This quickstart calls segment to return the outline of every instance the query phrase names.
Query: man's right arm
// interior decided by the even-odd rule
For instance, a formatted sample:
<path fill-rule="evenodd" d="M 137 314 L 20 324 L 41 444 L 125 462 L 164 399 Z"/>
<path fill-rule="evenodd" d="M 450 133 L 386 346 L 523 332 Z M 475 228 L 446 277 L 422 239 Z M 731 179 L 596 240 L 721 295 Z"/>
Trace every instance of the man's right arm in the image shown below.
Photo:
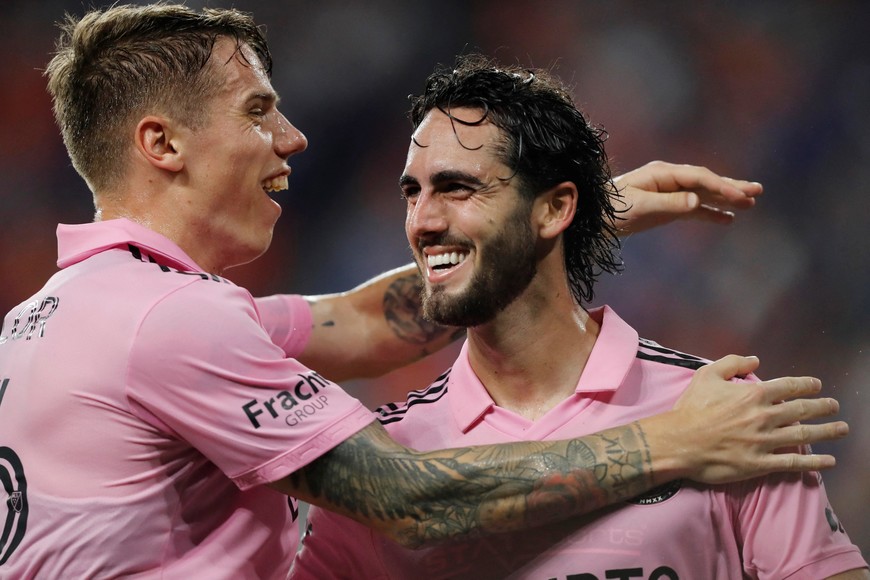
<path fill-rule="evenodd" d="M 834 466 L 833 456 L 774 452 L 778 449 L 843 437 L 849 429 L 843 421 L 809 426 L 794 423 L 829 416 L 839 409 L 833 399 L 804 399 L 819 392 L 819 380 L 806 377 L 776 379 L 759 383 L 725 382 L 732 377 L 751 373 L 758 365 L 757 359 L 731 355 L 700 370 L 672 411 L 578 439 L 550 442 L 526 442 L 452 449 L 422 453 L 400 446 L 377 424 L 369 425 L 315 461 L 271 486 L 299 499 L 352 518 L 383 533 L 407 547 L 418 547 L 448 539 L 528 528 L 582 514 L 625 500 L 672 479 L 685 478 L 712 484 L 751 478 L 775 471 L 804 471 Z"/>

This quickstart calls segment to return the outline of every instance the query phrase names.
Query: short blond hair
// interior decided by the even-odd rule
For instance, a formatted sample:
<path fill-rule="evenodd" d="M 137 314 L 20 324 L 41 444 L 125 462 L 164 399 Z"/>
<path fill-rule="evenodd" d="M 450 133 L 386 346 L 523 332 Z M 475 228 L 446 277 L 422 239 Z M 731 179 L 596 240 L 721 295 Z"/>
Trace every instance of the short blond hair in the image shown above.
<path fill-rule="evenodd" d="M 165 114 L 195 128 L 205 121 L 206 102 L 216 93 L 222 78 L 209 72 L 208 63 L 217 39 L 224 37 L 235 40 L 238 46 L 249 45 L 267 74 L 271 75 L 272 60 L 265 37 L 250 15 L 233 9 L 205 9 L 199 13 L 182 5 L 157 3 L 145 6 L 122 5 L 90 12 L 80 19 L 66 14 L 54 54 L 45 72 L 56 118 L 73 165 L 95 193 L 111 189 L 124 177 L 125 157 L 131 143 L 129 136 L 139 118 L 148 114 Z"/>

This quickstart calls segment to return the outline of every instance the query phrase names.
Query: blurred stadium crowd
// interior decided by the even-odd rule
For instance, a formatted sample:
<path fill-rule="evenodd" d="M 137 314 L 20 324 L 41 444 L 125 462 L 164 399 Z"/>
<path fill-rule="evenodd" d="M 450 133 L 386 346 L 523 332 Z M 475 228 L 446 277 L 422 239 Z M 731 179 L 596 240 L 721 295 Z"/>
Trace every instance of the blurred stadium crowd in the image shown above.
<path fill-rule="evenodd" d="M 824 475 L 830 498 L 853 541 L 870 556 L 870 152 L 870 3 L 863 1 L 590 1 L 451 0 L 301 1 L 213 0 L 186 4 L 231 7 L 253 12 L 266 27 L 275 58 L 273 83 L 282 96 L 282 112 L 310 138 L 309 151 L 291 161 L 290 191 L 281 194 L 284 209 L 271 250 L 259 261 L 230 272 L 229 277 L 258 295 L 277 292 L 322 293 L 345 290 L 381 271 L 411 261 L 402 226 L 405 211 L 397 184 L 409 141 L 406 95 L 421 90 L 423 80 L 436 63 L 451 63 L 457 53 L 479 50 L 506 61 L 553 69 L 573 86 L 578 104 L 609 133 L 608 148 L 616 174 L 654 159 L 705 165 L 720 173 L 763 182 L 766 190 L 757 207 L 729 227 L 684 223 L 624 241 L 625 273 L 601 281 L 594 304 L 609 303 L 648 339 L 712 359 L 731 352 L 759 355 L 761 377 L 811 374 L 822 378 L 826 394 L 837 397 L 853 430 L 848 440 L 825 447 L 838 456 L 839 467 Z M 42 71 L 54 46 L 55 24 L 67 12 L 80 15 L 86 6 L 108 4 L 94 0 L 0 1 L 0 219 L 0 308 L 4 313 L 33 292 L 56 268 L 55 225 L 92 219 L 91 196 L 71 167 L 52 119 Z M 378 380 L 353 382 L 347 387 L 372 407 L 427 385 L 454 357 L 451 350 Z M 103 327 L 81 332 L 112 332 Z"/>

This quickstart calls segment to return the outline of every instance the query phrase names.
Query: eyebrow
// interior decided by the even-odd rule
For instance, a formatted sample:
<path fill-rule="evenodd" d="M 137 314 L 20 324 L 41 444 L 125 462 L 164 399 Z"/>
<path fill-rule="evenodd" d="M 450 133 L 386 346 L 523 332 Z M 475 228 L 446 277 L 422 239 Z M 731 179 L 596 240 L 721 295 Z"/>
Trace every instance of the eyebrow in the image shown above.
<path fill-rule="evenodd" d="M 466 172 L 455 170 L 444 170 L 432 174 L 430 180 L 436 187 L 445 183 L 457 181 L 465 182 L 474 185 L 482 186 L 485 183 L 478 178 Z M 419 181 L 415 178 L 406 174 L 400 177 L 399 182 L 399 186 L 412 185 L 419 185 Z"/>
<path fill-rule="evenodd" d="M 280 104 L 281 100 L 279 95 L 277 93 L 268 91 L 260 91 L 254 93 L 249 96 L 246 102 L 248 102 L 259 99 L 267 102 L 272 104 L 276 107 Z"/>
<path fill-rule="evenodd" d="M 399 186 L 402 187 L 408 185 L 420 185 L 417 179 L 406 174 L 403 174 L 399 180 Z"/>

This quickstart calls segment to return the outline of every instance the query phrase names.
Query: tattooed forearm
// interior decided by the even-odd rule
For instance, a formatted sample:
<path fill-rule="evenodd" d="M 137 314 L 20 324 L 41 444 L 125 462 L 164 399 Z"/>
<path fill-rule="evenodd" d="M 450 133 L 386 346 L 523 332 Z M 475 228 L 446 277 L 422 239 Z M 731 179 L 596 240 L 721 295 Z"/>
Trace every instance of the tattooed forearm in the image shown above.
<path fill-rule="evenodd" d="M 557 521 L 588 512 L 634 496 L 652 487 L 650 454 L 640 425 L 636 423 L 570 441 L 516 443 L 420 453 L 396 446 L 379 426 L 369 426 L 293 476 L 294 486 L 309 491 L 314 502 L 339 511 L 387 533 L 406 546 L 415 547 L 440 540 L 521 529 Z"/>
<path fill-rule="evenodd" d="M 394 280 L 389 286 L 384 294 L 383 303 L 384 314 L 390 326 L 398 337 L 413 344 L 426 345 L 440 338 L 450 335 L 452 340 L 466 333 L 463 328 L 453 328 L 442 326 L 428 320 L 423 316 L 421 299 L 420 294 L 422 286 L 419 274 L 411 274 Z"/>

